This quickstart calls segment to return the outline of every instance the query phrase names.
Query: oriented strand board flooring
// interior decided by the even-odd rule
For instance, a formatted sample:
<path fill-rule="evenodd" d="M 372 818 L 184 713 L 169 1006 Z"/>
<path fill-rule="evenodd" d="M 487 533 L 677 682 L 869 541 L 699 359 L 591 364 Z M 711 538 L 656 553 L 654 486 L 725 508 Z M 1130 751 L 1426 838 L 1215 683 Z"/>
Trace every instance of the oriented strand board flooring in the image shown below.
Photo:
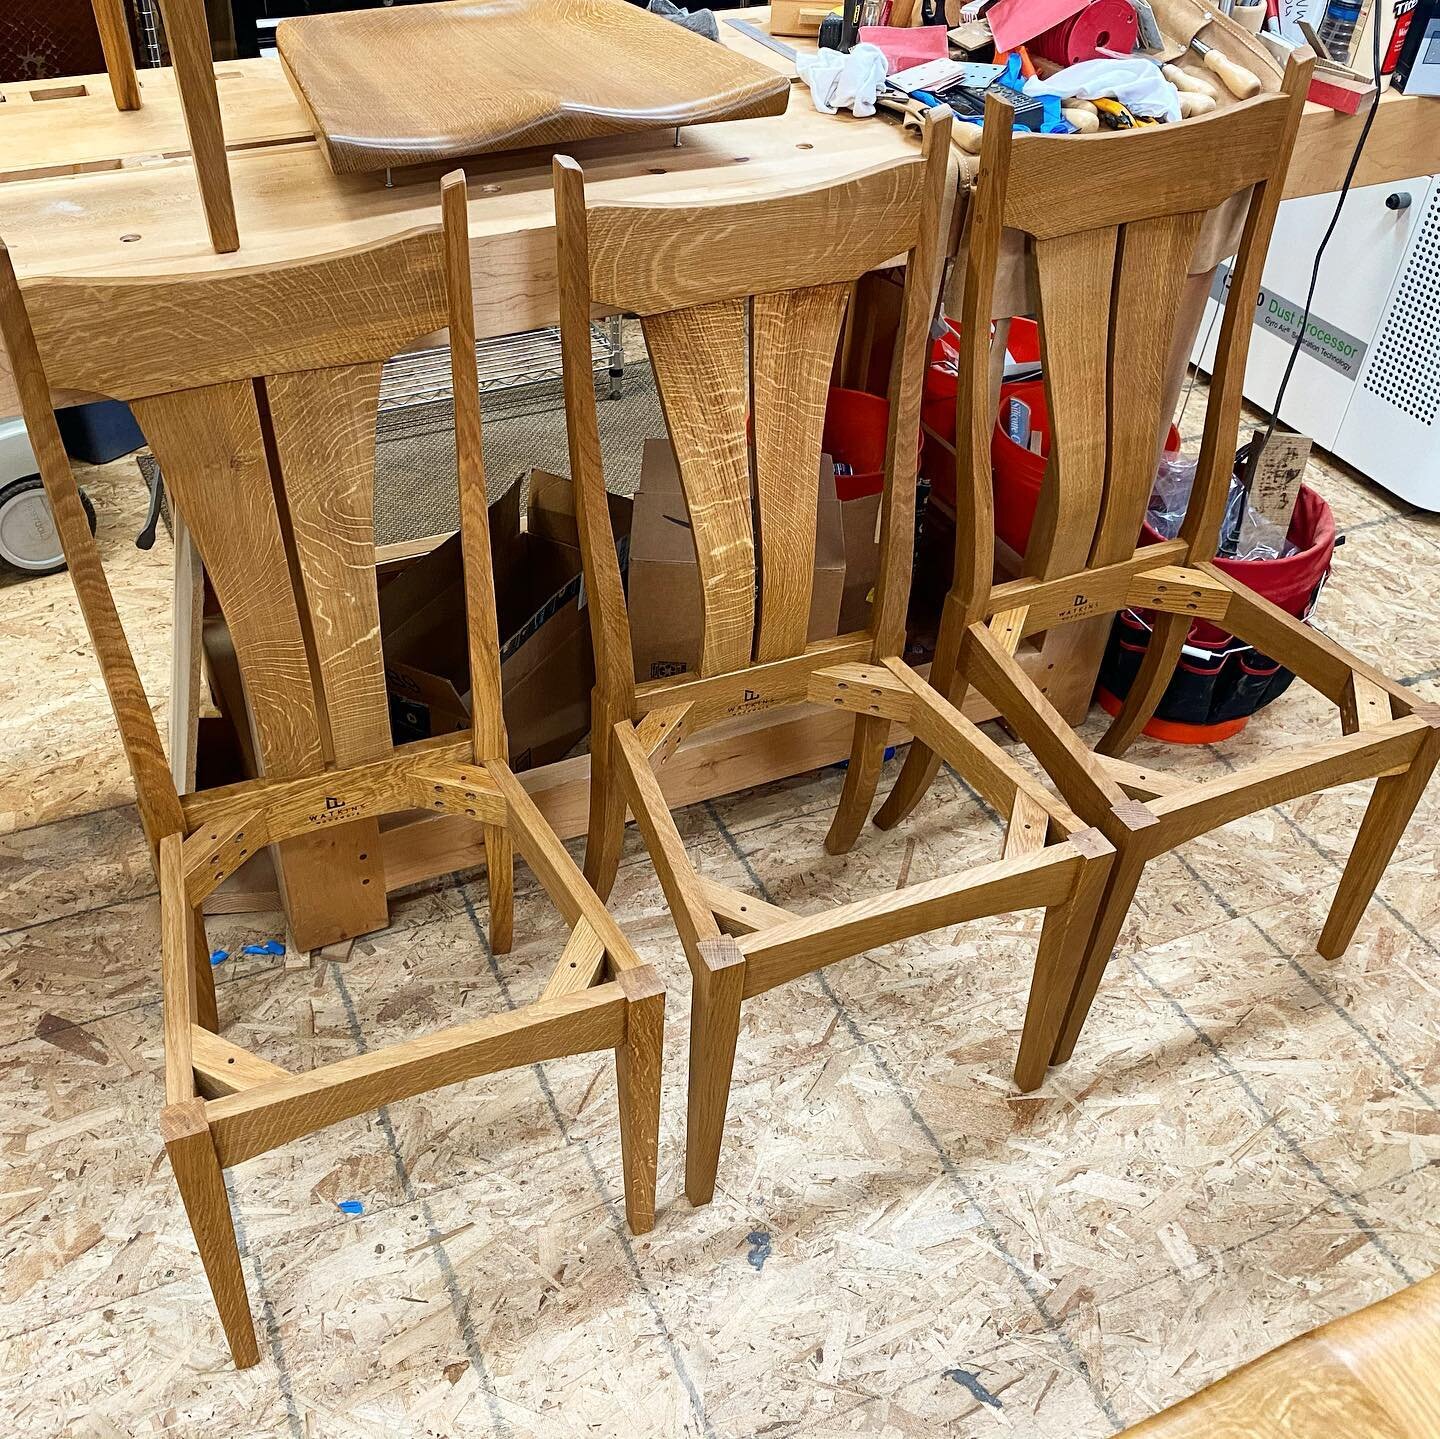
<path fill-rule="evenodd" d="M 0 839 L 0 1165 L 0 1428 L 6 1435 L 569 1436 L 1105 1436 L 1294 1334 L 1440 1268 L 1440 787 L 1431 789 L 1348 955 L 1326 964 L 1312 948 L 1366 793 L 1358 786 L 1252 817 L 1153 866 L 1075 1059 L 1030 1098 L 1008 1083 L 1036 933 L 1033 914 L 877 950 L 747 1005 L 716 1203 L 695 1213 L 680 1196 L 688 977 L 653 874 L 633 841 L 614 896 L 619 917 L 671 987 L 658 1228 L 635 1240 L 621 1226 L 612 1067 L 588 1058 L 475 1082 L 340 1125 L 231 1174 L 264 1359 L 251 1372 L 232 1372 L 156 1132 L 161 1092 L 155 890 L 102 725 L 71 693 L 84 666 L 78 625 L 54 581 L 0 591 L 0 607 L 30 614 L 20 642 L 68 662 L 5 666 L 7 735 L 33 733 L 32 759 L 9 750 L 6 810 L 23 816 L 59 774 L 77 775 L 67 818 Z M 338 962 L 233 957 L 220 969 L 222 1019 L 241 1043 L 300 1068 L 536 995 L 564 930 L 522 869 L 515 954 L 497 959 L 486 949 L 483 885 L 442 881 L 395 904 L 394 925 Z M 992 854 L 996 821 L 949 777 L 900 833 L 866 832 L 850 857 L 828 859 L 820 844 L 840 779 L 834 770 L 683 812 L 681 822 L 705 871 L 807 910 Z M 1440 697 L 1440 524 L 1341 474 L 1318 478 L 1347 535 L 1320 613 L 1327 628 L 1433 699 Z M 1339 729 L 1327 707 L 1298 687 L 1236 739 L 1213 751 L 1146 750 L 1183 772 L 1228 764 Z M 212 942 L 228 949 L 277 934 L 275 915 L 213 919 Z M 134 564 L 137 604 L 165 631 L 159 548 Z"/>

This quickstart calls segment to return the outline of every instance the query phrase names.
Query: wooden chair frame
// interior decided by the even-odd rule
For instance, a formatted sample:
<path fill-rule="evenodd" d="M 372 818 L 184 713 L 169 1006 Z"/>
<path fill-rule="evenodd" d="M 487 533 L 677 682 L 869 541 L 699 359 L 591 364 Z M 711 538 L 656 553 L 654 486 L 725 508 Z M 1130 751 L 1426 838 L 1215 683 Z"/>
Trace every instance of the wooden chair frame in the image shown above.
<path fill-rule="evenodd" d="M 931 682 L 956 705 L 974 684 L 1037 757 L 1079 815 L 1110 838 L 1118 851 L 1051 1062 L 1069 1059 L 1147 861 L 1202 833 L 1281 802 L 1366 777 L 1378 780 L 1318 944 L 1326 958 L 1343 953 L 1440 756 L 1440 706 L 1421 704 L 1402 687 L 1216 568 L 1213 556 L 1233 465 L 1251 313 L 1313 61 L 1295 56 L 1287 67 L 1281 92 L 1184 125 L 1110 136 L 1014 139 L 999 106 L 986 125 L 965 287 L 957 413 L 957 490 L 971 501 L 957 527 L 955 581 L 946 599 Z M 1186 784 L 1126 762 L 1122 754 L 1154 713 L 1197 616 L 1233 632 L 1296 673 L 1339 706 L 1343 734 L 1203 783 Z M 992 588 L 993 534 L 989 448 L 993 415 L 986 340 L 995 254 L 1005 226 L 1027 234 L 1038 288 L 1052 449 L 1021 578 Z M 1203 212 L 1247 188 L 1251 196 L 1217 351 L 1195 488 L 1179 538 L 1136 549 L 1165 427 L 1163 382 L 1172 333 L 1160 318 L 1173 312 Z M 1076 623 L 1091 659 L 1098 663 L 1113 612 L 1129 607 L 1151 610 L 1157 618 L 1137 678 L 1096 752 L 1089 751 L 1013 656 L 1021 640 Z M 891 825 L 907 814 L 936 775 L 941 754 L 920 736 L 876 822 Z"/>
<path fill-rule="evenodd" d="M 239 241 L 204 0 L 158 0 L 212 246 L 218 254 L 238 250 Z M 91 0 L 116 109 L 129 111 L 141 108 L 141 88 L 136 70 L 123 0 Z"/>
<path fill-rule="evenodd" d="M 463 173 L 442 182 L 443 224 L 396 240 L 289 267 L 130 282 L 32 281 L 23 294 L 0 246 L 0 330 L 12 359 L 32 444 L 136 782 L 140 815 L 157 863 L 161 902 L 165 1096 L 160 1128 L 236 1366 L 259 1360 L 223 1170 L 344 1119 L 435 1088 L 560 1056 L 615 1051 L 626 1214 L 637 1234 L 654 1224 L 664 994 L 507 765 L 482 453 Z M 483 829 L 493 950 L 511 947 L 514 844 L 572 929 L 547 986 L 535 1003 L 295 1074 L 222 1038 L 202 911 L 207 895 L 267 845 L 360 842 L 384 907 L 376 820 L 392 812 L 423 809 L 467 817 Z M 287 662 L 329 689 L 332 764 L 179 797 L 84 514 L 51 408 L 51 384 L 132 399 L 227 607 L 246 686 L 274 685 Z M 379 655 L 369 501 L 379 364 L 406 341 L 449 325 L 474 716 L 471 734 L 391 749 Z M 218 489 L 228 531 L 240 531 L 255 583 L 240 588 L 204 514 L 204 489 Z M 295 529 L 301 560 L 295 588 L 264 565 L 265 535 L 279 514 Z M 308 642 L 287 657 L 283 618 L 295 598 L 308 612 Z M 329 325 L 349 306 L 354 327 L 318 340 L 306 334 L 305 315 L 320 311 Z M 305 455 L 284 415 L 297 396 L 304 430 L 335 423 Z M 172 324 L 164 354 L 107 339 L 116 329 L 132 338 Z M 245 432 L 225 396 L 260 404 L 266 433 Z M 196 388 L 165 394 L 165 376 L 183 374 Z M 357 735 L 367 716 L 373 721 L 366 750 Z M 368 423 L 368 444 L 346 441 Z M 185 422 L 210 429 L 181 436 Z M 327 544 L 307 548 L 318 529 Z"/>
<path fill-rule="evenodd" d="M 569 158 L 555 160 L 562 341 L 571 455 L 596 657 L 587 876 L 602 896 L 614 884 L 628 802 L 644 837 L 689 961 L 693 981 L 685 1191 L 697 1206 L 713 1195 L 743 1001 L 880 944 L 985 916 L 1040 906 L 1046 911 L 1016 1071 L 1028 1085 L 1045 1069 L 1113 850 L 902 662 L 910 572 L 920 383 L 939 277 L 949 176 L 949 113 L 928 118 L 921 155 L 851 182 L 765 201 L 691 207 L 587 206 L 582 172 Z M 835 854 L 852 846 L 872 803 L 892 723 L 921 733 L 1010 823 L 1000 860 L 805 918 L 701 876 L 690 864 L 658 778 L 681 740 L 728 716 L 803 702 L 854 714 L 852 755 L 826 847 Z M 592 304 L 640 313 L 680 466 L 701 572 L 704 633 L 699 671 L 636 685 L 626 607 L 606 505 L 586 336 Z M 869 629 L 806 644 L 824 402 L 849 286 L 898 252 L 906 254 L 906 286 L 892 382 L 878 582 Z M 753 412 L 753 462 L 746 439 L 746 408 Z"/>

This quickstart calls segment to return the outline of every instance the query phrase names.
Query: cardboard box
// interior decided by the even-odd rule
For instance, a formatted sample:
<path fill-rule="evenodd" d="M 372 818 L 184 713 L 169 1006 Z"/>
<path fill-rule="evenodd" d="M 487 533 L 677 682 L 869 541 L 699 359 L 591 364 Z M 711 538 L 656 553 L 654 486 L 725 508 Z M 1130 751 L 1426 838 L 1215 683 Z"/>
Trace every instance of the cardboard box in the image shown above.
<path fill-rule="evenodd" d="M 520 479 L 489 508 L 501 650 L 503 704 L 512 768 L 519 770 L 563 757 L 588 733 L 594 670 L 571 485 L 567 479 L 534 470 L 525 529 L 520 528 Z M 470 684 L 460 540 L 457 534 L 401 571 L 380 593 L 381 624 L 392 731 L 397 744 L 470 727 Z M 630 527 L 630 500 L 611 496 L 610 509 L 623 569 Z"/>
<path fill-rule="evenodd" d="M 702 637 L 701 582 L 687 507 L 674 454 L 667 439 L 650 439 L 645 444 L 631 532 L 628 603 L 636 678 L 642 681 L 680 673 L 698 667 Z M 845 540 L 831 463 L 827 455 L 822 460 L 816 530 L 816 556 L 808 637 L 811 641 L 836 635 L 846 571 Z"/>
<path fill-rule="evenodd" d="M 868 627 L 872 615 L 875 584 L 878 578 L 879 562 L 878 535 L 882 495 L 877 494 L 840 501 L 845 561 L 845 574 L 837 633 L 846 634 Z"/>

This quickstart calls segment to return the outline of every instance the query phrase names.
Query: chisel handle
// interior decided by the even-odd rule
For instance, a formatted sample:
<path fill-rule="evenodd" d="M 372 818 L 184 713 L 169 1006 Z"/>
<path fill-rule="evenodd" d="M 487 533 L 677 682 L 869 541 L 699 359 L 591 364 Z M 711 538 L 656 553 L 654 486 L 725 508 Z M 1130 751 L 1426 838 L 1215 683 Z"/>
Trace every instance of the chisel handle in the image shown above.
<path fill-rule="evenodd" d="M 1167 63 L 1161 66 L 1162 74 L 1179 90 L 1215 97 L 1214 87 L 1206 80 L 1192 74 L 1175 65 Z"/>
<path fill-rule="evenodd" d="M 1235 97 L 1242 100 L 1248 99 L 1259 93 L 1261 86 L 1259 77 L 1241 67 L 1213 48 L 1194 41 L 1191 46 L 1201 55 L 1205 67 L 1213 72 Z"/>

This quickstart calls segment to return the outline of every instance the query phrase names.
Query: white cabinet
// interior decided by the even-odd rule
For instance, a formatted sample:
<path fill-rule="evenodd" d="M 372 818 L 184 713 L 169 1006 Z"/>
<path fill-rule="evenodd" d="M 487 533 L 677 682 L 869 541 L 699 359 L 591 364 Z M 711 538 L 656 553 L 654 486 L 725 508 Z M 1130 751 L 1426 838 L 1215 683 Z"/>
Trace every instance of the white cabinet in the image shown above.
<path fill-rule="evenodd" d="M 1383 486 L 1427 508 L 1440 510 L 1440 211 L 1440 183 L 1430 176 L 1352 190 L 1323 260 L 1303 348 L 1285 396 L 1280 419 L 1353 464 Z M 1334 211 L 1335 195 L 1319 195 L 1285 202 L 1281 207 L 1264 268 L 1244 388 L 1247 399 L 1267 410 L 1273 404 L 1308 290 L 1314 254 Z M 1207 371 L 1213 360 L 1219 307 L 1212 297 L 1191 357 Z"/>

